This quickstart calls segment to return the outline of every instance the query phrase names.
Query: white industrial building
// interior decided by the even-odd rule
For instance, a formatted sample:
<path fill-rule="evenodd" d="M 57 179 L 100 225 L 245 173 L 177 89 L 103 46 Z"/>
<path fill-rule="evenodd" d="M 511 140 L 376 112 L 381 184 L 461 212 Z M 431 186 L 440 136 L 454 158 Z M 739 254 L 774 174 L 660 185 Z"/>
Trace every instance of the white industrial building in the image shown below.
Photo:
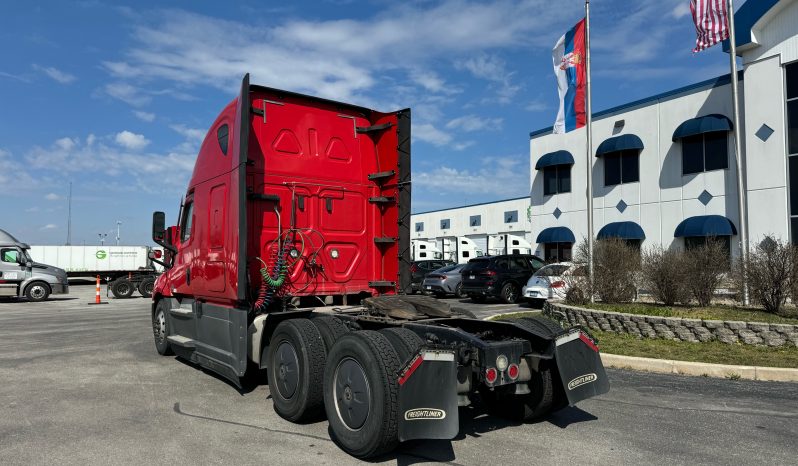
<path fill-rule="evenodd" d="M 521 242 L 529 248 L 531 226 L 528 217 L 530 198 L 525 196 L 520 198 L 505 200 L 413 214 L 411 218 L 411 240 L 434 241 L 439 249 L 445 252 L 444 240 L 460 237 L 466 237 L 473 241 L 477 248 L 486 254 L 490 252 L 499 253 L 490 249 L 498 249 L 504 235 L 520 238 Z"/>
<path fill-rule="evenodd" d="M 743 164 L 750 246 L 769 233 L 798 244 L 798 156 L 798 110 L 798 0 L 748 0 L 735 15 L 737 53 L 745 66 L 740 74 L 741 128 L 733 128 L 731 85 L 728 75 L 593 114 L 593 145 L 587 163 L 585 127 L 566 134 L 552 134 L 551 127 L 530 133 L 531 175 L 531 237 L 537 254 L 550 260 L 570 258 L 572 246 L 590 234 L 597 238 L 614 236 L 642 243 L 643 247 L 660 244 L 666 247 L 690 245 L 711 236 L 726 239 L 732 255 L 740 252 L 737 185 L 733 130 L 742 130 Z M 593 174 L 594 232 L 587 232 L 586 167 L 590 166 Z M 722 53 L 714 48 L 702 53 Z M 436 234 L 439 225 L 429 225 Z"/>

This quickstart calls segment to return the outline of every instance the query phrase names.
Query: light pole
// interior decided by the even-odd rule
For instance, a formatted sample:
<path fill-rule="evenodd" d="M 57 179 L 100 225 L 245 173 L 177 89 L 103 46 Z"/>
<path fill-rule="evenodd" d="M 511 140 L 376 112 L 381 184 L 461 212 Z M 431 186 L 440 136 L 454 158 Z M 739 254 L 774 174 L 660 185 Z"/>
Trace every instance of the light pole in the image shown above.
<path fill-rule="evenodd" d="M 104 246 L 104 241 L 106 236 L 107 238 L 107 233 L 98 233 L 99 239 L 100 237 L 101 245 L 102 246 Z"/>
<path fill-rule="evenodd" d="M 116 245 L 119 246 L 120 240 L 120 227 L 122 223 L 121 221 L 117 220 L 116 225 L 117 223 L 117 230 L 116 241 Z"/>

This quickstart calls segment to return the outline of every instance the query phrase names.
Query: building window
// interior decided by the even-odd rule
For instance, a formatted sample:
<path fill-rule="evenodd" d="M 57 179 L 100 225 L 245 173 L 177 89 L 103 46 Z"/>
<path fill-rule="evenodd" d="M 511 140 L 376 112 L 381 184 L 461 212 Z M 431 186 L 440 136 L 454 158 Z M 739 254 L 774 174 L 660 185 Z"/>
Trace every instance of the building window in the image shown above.
<path fill-rule="evenodd" d="M 473 227 L 476 227 L 481 226 L 481 215 L 472 215 L 474 216 L 470 216 L 469 225 Z"/>
<path fill-rule="evenodd" d="M 415 231 L 418 232 L 423 232 L 424 230 L 424 223 L 422 222 L 417 222 L 415 225 Z"/>
<path fill-rule="evenodd" d="M 544 246 L 544 260 L 549 263 L 556 262 L 570 261 L 572 257 L 572 243 L 546 243 Z"/>
<path fill-rule="evenodd" d="M 440 229 L 445 230 L 450 228 L 450 219 L 442 219 L 440 222 Z"/>
<path fill-rule="evenodd" d="M 518 211 L 516 210 L 514 211 L 508 211 L 504 212 L 504 217 L 505 223 L 517 223 L 518 221 Z"/>
<path fill-rule="evenodd" d="M 561 193 L 567 193 L 571 191 L 571 165 L 558 165 L 544 168 L 543 172 L 544 176 L 544 195 L 551 195 Z"/>
<path fill-rule="evenodd" d="M 785 66 L 786 90 L 787 104 L 787 128 L 789 171 L 790 226 L 792 243 L 798 245 L 798 62 L 794 62 Z"/>
<path fill-rule="evenodd" d="M 621 184 L 639 182 L 639 150 L 624 150 L 603 155 L 604 163 L 605 186 L 611 186 Z"/>
<path fill-rule="evenodd" d="M 730 256 L 731 254 L 731 237 L 727 236 L 711 237 L 700 237 L 684 237 L 685 250 L 690 250 L 702 247 L 707 244 L 707 242 L 711 240 L 716 241 L 721 244 L 727 255 Z"/>
<path fill-rule="evenodd" d="M 726 132 L 713 132 L 685 137 L 681 140 L 682 146 L 682 167 L 683 175 L 693 174 L 708 171 L 724 169 L 728 169 L 728 136 Z"/>

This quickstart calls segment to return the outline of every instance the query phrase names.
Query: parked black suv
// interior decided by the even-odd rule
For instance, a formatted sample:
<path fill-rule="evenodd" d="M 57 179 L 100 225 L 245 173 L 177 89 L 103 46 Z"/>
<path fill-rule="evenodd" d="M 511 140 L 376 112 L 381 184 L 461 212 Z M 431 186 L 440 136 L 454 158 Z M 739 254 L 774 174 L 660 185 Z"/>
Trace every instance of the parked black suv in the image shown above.
<path fill-rule="evenodd" d="M 517 302 L 521 295 L 521 290 L 531 276 L 539 269 L 545 265 L 544 261 L 537 256 L 524 254 L 487 256 L 471 259 L 461 272 L 463 293 L 468 295 L 474 302 L 483 302 L 489 297 L 497 297 L 509 304 Z"/>
<path fill-rule="evenodd" d="M 422 260 L 420 261 L 413 261 L 410 268 L 411 274 L 411 293 L 415 293 L 421 291 L 424 278 L 431 272 L 448 265 L 454 265 L 454 262 L 446 260 Z"/>

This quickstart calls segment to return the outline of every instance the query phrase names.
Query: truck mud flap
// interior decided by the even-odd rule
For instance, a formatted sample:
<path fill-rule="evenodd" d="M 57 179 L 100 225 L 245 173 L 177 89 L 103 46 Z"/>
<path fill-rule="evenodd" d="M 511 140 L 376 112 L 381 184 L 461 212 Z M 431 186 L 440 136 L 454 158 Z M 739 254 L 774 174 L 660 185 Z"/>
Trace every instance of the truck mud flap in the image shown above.
<path fill-rule="evenodd" d="M 580 401 L 609 392 L 610 387 L 608 378 L 601 360 L 598 348 L 591 338 L 582 331 L 574 330 L 567 334 L 557 337 L 555 341 L 555 358 L 561 379 L 564 391 L 568 399 L 569 405 L 573 405 Z"/>
<path fill-rule="evenodd" d="M 423 349 L 409 361 L 399 376 L 399 441 L 415 439 L 453 439 L 459 432 L 459 423 L 457 393 L 457 365 L 452 351 L 444 351 Z"/>

